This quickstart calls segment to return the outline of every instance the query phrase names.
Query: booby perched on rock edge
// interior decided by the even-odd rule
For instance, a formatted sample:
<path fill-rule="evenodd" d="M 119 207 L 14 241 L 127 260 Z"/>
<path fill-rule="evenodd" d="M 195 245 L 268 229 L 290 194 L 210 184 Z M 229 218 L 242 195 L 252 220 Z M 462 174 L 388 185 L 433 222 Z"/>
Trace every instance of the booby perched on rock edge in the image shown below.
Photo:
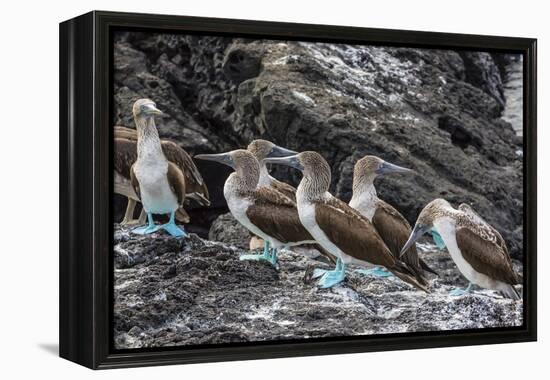
<path fill-rule="evenodd" d="M 296 189 L 292 186 L 276 179 L 270 175 L 264 161 L 267 158 L 284 157 L 297 154 L 297 152 L 281 147 L 269 141 L 261 139 L 255 139 L 247 146 L 247 151 L 251 152 L 260 164 L 260 177 L 258 187 L 266 186 L 271 188 L 290 198 L 294 202 L 296 202 Z M 336 263 L 336 258 L 321 247 L 316 244 L 312 248 L 317 250 L 332 263 Z M 259 255 L 242 255 L 240 259 L 254 259 Z M 264 251 L 270 248 L 268 247 L 264 247 Z M 269 245 L 269 241 L 263 243 Z"/>
<path fill-rule="evenodd" d="M 138 234 L 146 234 L 155 232 L 162 228 L 172 235 L 177 237 L 188 236 L 183 230 L 175 224 L 175 212 L 184 205 L 186 189 L 185 175 L 177 165 L 167 160 L 163 152 L 161 143 L 153 116 L 162 114 L 151 99 L 140 99 L 133 104 L 133 113 L 138 135 L 137 144 L 137 159 L 130 169 L 131 183 L 136 193 L 141 200 L 144 209 L 147 214 L 148 224 L 132 231 Z M 153 214 L 170 214 L 169 222 L 160 226 L 154 224 Z"/>
<path fill-rule="evenodd" d="M 131 184 L 130 169 L 137 159 L 137 130 L 121 126 L 114 126 L 114 192 L 126 196 L 128 200 L 125 216 L 121 224 L 125 225 L 142 224 L 145 222 L 145 213 L 143 209 L 138 220 L 133 220 L 133 216 L 136 203 L 140 201 Z M 186 203 L 188 199 L 195 200 L 199 205 L 208 206 L 210 203 L 208 190 L 202 177 L 189 154 L 177 144 L 169 140 L 162 139 L 161 142 L 162 150 L 167 160 L 177 165 L 180 170 L 184 173 L 186 185 Z M 183 223 L 188 223 L 190 219 L 186 211 L 181 207 L 176 213 L 176 220 Z"/>
<path fill-rule="evenodd" d="M 455 289 L 449 294 L 454 295 L 462 295 L 470 292 L 472 283 L 482 287 L 500 291 L 505 297 L 517 300 L 521 298 L 514 286 L 520 282 L 514 270 L 506 245 L 502 236 L 467 205 L 462 205 L 458 210 L 453 208 L 445 199 L 436 199 L 431 202 L 421 211 L 411 235 L 401 251 L 406 252 L 423 234 L 430 233 L 437 240 L 444 244 L 461 273 L 471 282 L 465 290 Z"/>
<path fill-rule="evenodd" d="M 283 158 L 268 158 L 265 162 L 282 164 L 296 168 L 302 172 L 303 176 L 296 193 L 299 218 L 303 225 L 321 246 L 338 258 L 335 270 L 324 273 L 319 281 L 319 285 L 324 288 L 332 287 L 345 279 L 345 264 L 351 263 L 363 266 L 372 264 L 384 266 L 402 280 L 424 291 L 429 291 L 415 277 L 414 273 L 407 265 L 394 257 L 371 223 L 358 212 L 345 203 L 328 193 L 331 177 L 331 169 L 325 159 L 318 153 L 310 151 Z"/>
<path fill-rule="evenodd" d="M 372 223 L 390 251 L 398 259 L 401 249 L 407 240 L 412 230 L 410 224 L 395 208 L 378 197 L 373 181 L 379 176 L 394 173 L 415 173 L 410 169 L 404 168 L 385 161 L 378 157 L 369 155 L 358 160 L 354 167 L 353 188 L 353 195 L 349 205 L 358 211 Z M 401 257 L 403 261 L 418 274 L 417 278 L 426 286 L 427 282 L 422 275 L 422 269 L 436 274 L 418 255 L 415 244 Z M 375 268 L 364 271 L 364 273 L 378 277 L 384 277 L 390 273 L 380 268 Z"/>
<path fill-rule="evenodd" d="M 260 237 L 271 245 L 271 252 L 267 251 L 264 245 L 264 259 L 275 265 L 277 259 L 275 253 L 277 249 L 299 245 L 316 243 L 313 238 L 300 222 L 295 202 L 272 188 L 266 186 L 258 187 L 260 175 L 260 164 L 250 151 L 238 149 L 230 152 L 217 154 L 198 154 L 194 158 L 219 162 L 231 167 L 236 171 L 227 178 L 224 187 L 224 195 L 229 209 L 235 219 L 255 235 Z"/>

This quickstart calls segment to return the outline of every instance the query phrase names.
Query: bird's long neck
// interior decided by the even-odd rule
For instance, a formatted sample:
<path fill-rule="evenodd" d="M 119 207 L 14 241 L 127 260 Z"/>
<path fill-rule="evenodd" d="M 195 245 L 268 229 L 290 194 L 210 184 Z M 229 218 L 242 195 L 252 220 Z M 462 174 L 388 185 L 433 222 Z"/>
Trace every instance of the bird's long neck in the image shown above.
<path fill-rule="evenodd" d="M 165 159 L 162 149 L 160 138 L 153 117 L 142 117 L 136 116 L 135 121 L 137 129 L 138 139 L 137 146 L 138 160 L 160 160 Z"/>
<path fill-rule="evenodd" d="M 374 177 L 362 176 L 354 176 L 353 187 L 353 193 L 350 205 L 355 208 L 359 206 L 370 207 L 374 205 L 378 199 L 377 193 L 374 184 Z"/>
<path fill-rule="evenodd" d="M 242 196 L 247 196 L 253 193 L 257 186 L 259 181 L 260 175 L 260 169 L 256 161 L 254 166 L 254 164 L 238 166 L 235 170 L 235 172 L 230 175 L 227 181 L 229 186 L 232 191 Z"/>
<path fill-rule="evenodd" d="M 272 178 L 269 173 L 265 163 L 262 160 L 260 163 L 259 179 L 258 186 L 270 186 L 272 182 Z"/>
<path fill-rule="evenodd" d="M 310 202 L 322 199 L 328 191 L 330 186 L 331 175 L 330 171 L 320 170 L 314 173 L 305 172 L 303 177 L 298 187 L 297 192 L 297 198 Z"/>

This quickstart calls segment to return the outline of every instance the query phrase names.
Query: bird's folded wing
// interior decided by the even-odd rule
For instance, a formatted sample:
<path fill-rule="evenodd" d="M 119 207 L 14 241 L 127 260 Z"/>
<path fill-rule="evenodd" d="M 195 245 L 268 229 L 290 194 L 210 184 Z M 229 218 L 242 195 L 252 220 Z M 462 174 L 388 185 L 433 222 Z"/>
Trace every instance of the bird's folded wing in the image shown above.
<path fill-rule="evenodd" d="M 503 238 L 499 232 L 492 226 L 487 222 L 476 212 L 473 209 L 470 205 L 463 203 L 459 205 L 458 209 L 463 212 L 466 217 L 473 223 L 481 227 L 483 231 L 483 237 L 489 240 L 497 243 L 508 256 L 509 254 L 508 249 L 506 244 Z"/>
<path fill-rule="evenodd" d="M 180 168 L 176 166 L 173 162 L 168 162 L 168 167 L 167 176 L 168 182 L 172 190 L 177 197 L 178 205 L 182 206 L 185 200 L 186 189 L 186 185 L 185 178 Z"/>
<path fill-rule="evenodd" d="M 141 199 L 140 189 L 139 182 L 135 174 L 135 164 L 133 164 L 130 169 L 130 176 L 131 184 L 137 196 Z"/>
<path fill-rule="evenodd" d="M 459 248 L 464 258 L 476 271 L 484 274 L 494 279 L 510 284 L 515 284 L 519 281 L 515 273 L 509 256 L 499 245 L 480 236 L 474 231 L 467 227 L 459 227 L 456 231 L 456 240 Z"/>
<path fill-rule="evenodd" d="M 369 221 L 343 202 L 333 197 L 325 202 L 316 203 L 315 208 L 315 215 L 317 223 L 328 239 L 346 254 L 360 260 L 368 262 L 377 265 L 382 265 L 388 267 L 393 267 L 395 263 L 394 258 L 373 226 Z"/>
<path fill-rule="evenodd" d="M 114 137 L 117 138 L 124 138 L 130 140 L 137 141 L 138 136 L 137 135 L 137 130 L 135 129 L 122 126 L 115 126 L 114 129 Z"/>
<path fill-rule="evenodd" d="M 292 186 L 284 182 L 274 179 L 272 182 L 271 186 L 278 191 L 290 199 L 295 202 L 296 200 L 296 189 Z"/>
<path fill-rule="evenodd" d="M 253 203 L 247 209 L 247 216 L 252 223 L 268 235 L 284 243 L 290 242 L 313 241 L 312 237 L 299 220 L 296 204 L 290 199 L 275 190 L 268 187 L 261 187 L 255 191 L 253 198 Z"/>
<path fill-rule="evenodd" d="M 169 140 L 162 140 L 162 146 L 163 152 L 168 161 L 172 162 L 177 165 L 186 177 L 187 189 L 191 192 L 200 192 L 207 198 L 209 197 L 208 190 L 200 173 L 190 155 L 176 143 Z"/>
<path fill-rule="evenodd" d="M 123 138 L 114 138 L 114 153 L 113 158 L 114 170 L 125 178 L 130 178 L 130 169 L 137 159 L 137 149 L 136 142 Z"/>
<path fill-rule="evenodd" d="M 411 231 L 411 227 L 405 218 L 390 205 L 384 202 L 380 202 L 372 219 L 372 223 L 390 251 L 395 257 L 399 257 L 400 251 L 407 241 Z M 419 259 L 414 243 L 404 255 L 401 260 L 415 268 L 420 266 Z"/>

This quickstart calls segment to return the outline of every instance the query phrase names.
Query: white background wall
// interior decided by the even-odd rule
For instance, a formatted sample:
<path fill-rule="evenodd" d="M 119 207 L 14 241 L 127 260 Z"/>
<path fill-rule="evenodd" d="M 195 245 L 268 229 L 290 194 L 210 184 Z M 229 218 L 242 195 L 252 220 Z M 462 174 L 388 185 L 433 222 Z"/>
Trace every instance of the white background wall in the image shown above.
<path fill-rule="evenodd" d="M 239 379 L 341 378 L 347 376 L 364 379 L 397 377 L 447 380 L 471 378 L 514 379 L 543 378 L 542 371 L 548 376 L 550 356 L 548 309 L 549 290 L 547 249 L 550 245 L 546 240 L 550 223 L 544 215 L 550 213 L 550 205 L 547 200 L 550 159 L 549 133 L 544 127 L 545 109 L 548 105 L 550 28 L 545 1 L 484 1 L 456 0 L 452 2 L 411 0 L 355 1 L 337 0 L 332 2 L 287 0 L 260 1 L 228 0 L 170 1 L 166 0 L 82 1 L 65 2 L 12 0 L 2 2 L 0 9 L 0 66 L 0 206 L 2 210 L 0 218 L 0 377 L 4 379 L 27 378 L 120 378 Z M 485 346 L 256 361 L 104 371 L 95 373 L 57 357 L 58 315 L 58 22 L 95 9 L 343 25 L 433 31 L 535 37 L 539 39 L 539 134 L 539 337 L 538 343 Z"/>

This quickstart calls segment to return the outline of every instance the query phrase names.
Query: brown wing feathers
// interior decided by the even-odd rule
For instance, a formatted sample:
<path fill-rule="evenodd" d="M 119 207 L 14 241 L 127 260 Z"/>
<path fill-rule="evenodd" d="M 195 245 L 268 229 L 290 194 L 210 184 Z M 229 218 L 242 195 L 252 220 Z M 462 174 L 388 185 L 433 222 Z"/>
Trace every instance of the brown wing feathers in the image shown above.
<path fill-rule="evenodd" d="M 407 220 L 396 210 L 390 205 L 383 201 L 379 201 L 377 209 L 372 219 L 372 223 L 391 252 L 394 257 L 399 257 L 400 251 L 405 244 L 412 230 Z M 423 276 L 422 269 L 437 275 L 419 256 L 415 244 L 404 254 L 401 260 L 407 264 L 411 269 L 415 271 L 417 278 L 421 279 L 424 284 L 428 284 L 426 280 Z"/>
<path fill-rule="evenodd" d="M 406 264 L 396 259 L 392 254 L 372 224 L 365 218 L 353 209 L 343 202 L 334 197 L 324 203 L 316 203 L 316 220 L 322 231 L 326 234 L 330 241 L 340 248 L 346 254 L 355 258 L 372 264 L 384 266 L 402 280 L 422 290 L 428 292 L 427 288 L 418 277 L 416 273 Z"/>
<path fill-rule="evenodd" d="M 284 195 L 290 199 L 295 202 L 296 200 L 296 189 L 292 186 L 284 182 L 275 179 L 274 181 L 273 179 L 271 186 Z"/>
<path fill-rule="evenodd" d="M 251 222 L 261 230 L 283 243 L 288 243 L 306 241 L 313 241 L 314 239 L 300 222 L 295 203 L 284 195 L 268 187 L 261 187 L 255 191 L 254 198 L 254 202 L 247 210 L 247 215 Z"/>
<path fill-rule="evenodd" d="M 209 203 L 208 199 L 209 195 L 206 185 L 202 177 L 190 155 L 178 145 L 172 141 L 164 140 L 162 143 L 163 152 L 168 161 L 173 162 L 182 172 L 184 174 L 187 187 L 187 194 L 199 194 L 203 197 L 192 198 L 204 205 L 208 205 Z"/>
<path fill-rule="evenodd" d="M 137 147 L 135 142 L 124 138 L 115 138 L 114 151 L 114 158 L 113 162 L 115 171 L 125 178 L 130 179 L 130 170 L 132 166 L 137 159 Z"/>
<path fill-rule="evenodd" d="M 456 231 L 456 240 L 462 254 L 467 262 L 477 271 L 502 282 L 513 285 L 519 282 L 518 278 L 514 270 L 508 253 L 501 248 L 498 244 L 496 246 L 494 243 L 483 238 L 467 227 L 459 227 Z"/>

